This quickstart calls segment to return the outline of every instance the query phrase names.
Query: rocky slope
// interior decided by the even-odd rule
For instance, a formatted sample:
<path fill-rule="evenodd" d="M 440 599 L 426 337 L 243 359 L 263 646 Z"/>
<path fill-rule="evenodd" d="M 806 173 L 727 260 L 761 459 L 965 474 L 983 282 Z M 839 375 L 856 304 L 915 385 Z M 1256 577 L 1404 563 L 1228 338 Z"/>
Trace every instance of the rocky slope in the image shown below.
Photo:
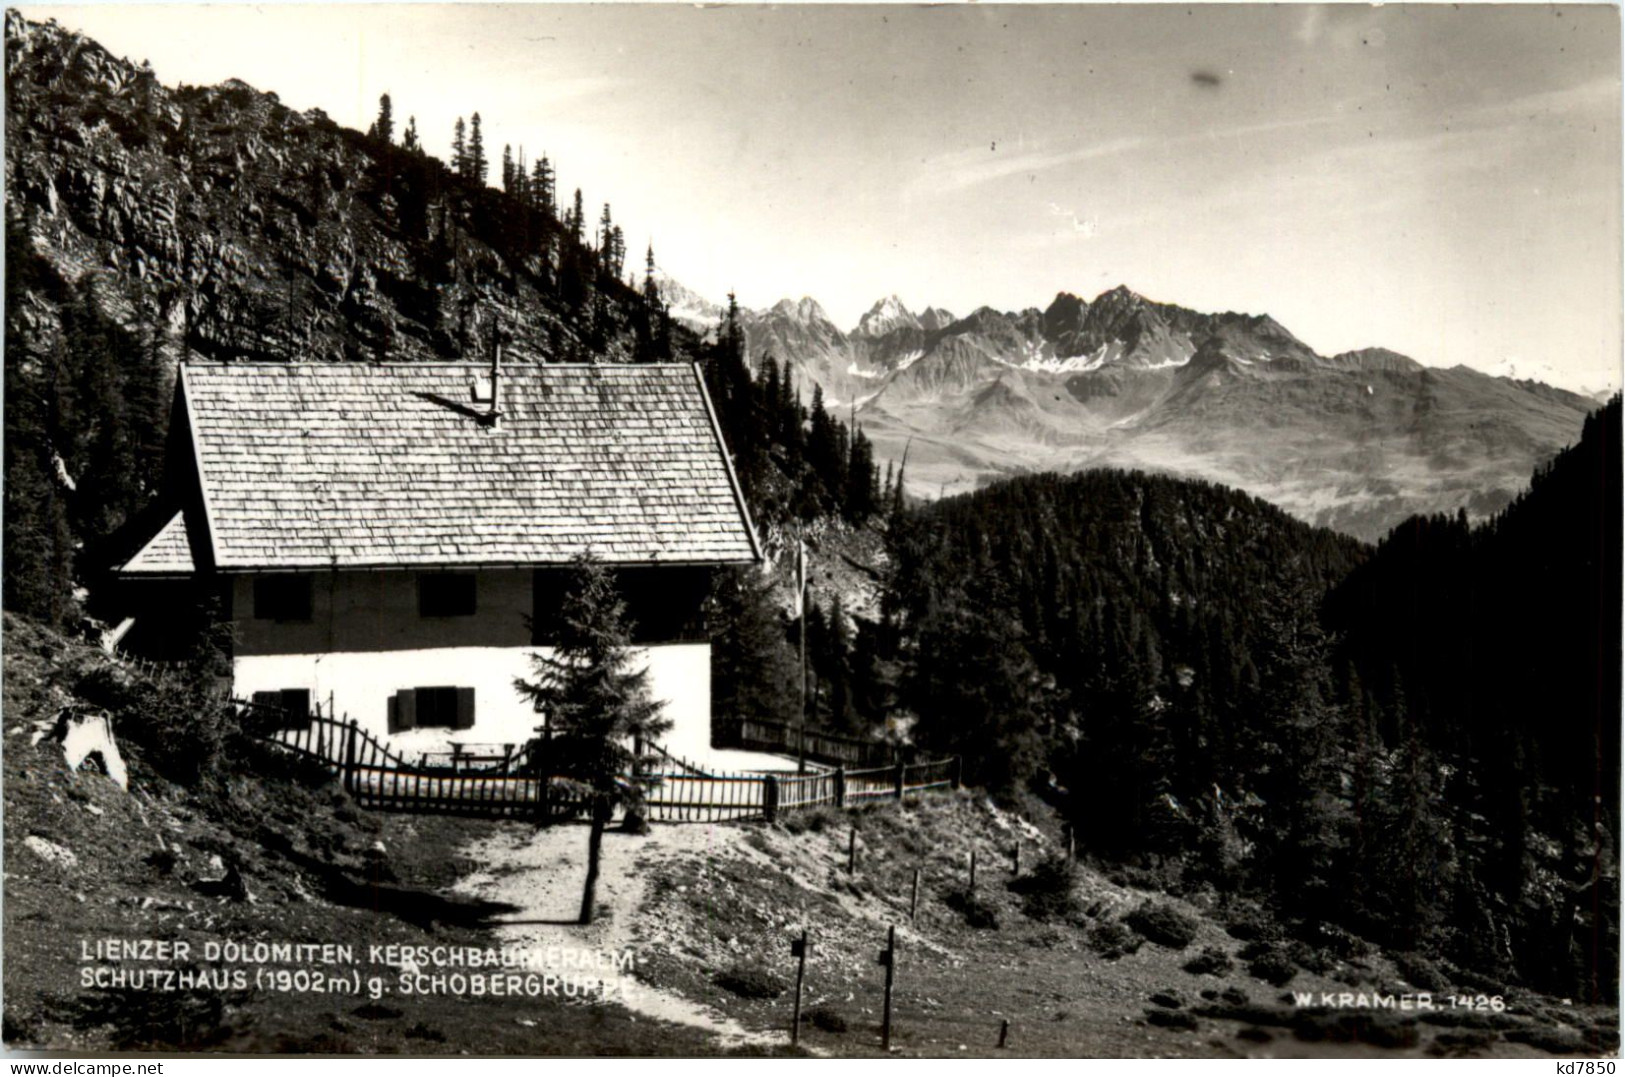
<path fill-rule="evenodd" d="M 1274 501 L 1304 519 L 1373 540 L 1411 513 L 1464 510 L 1477 519 L 1504 507 L 1538 464 L 1573 440 L 1594 399 L 1531 380 L 1491 376 L 1466 367 L 1435 369 L 1381 348 L 1321 357 L 1268 315 L 1208 314 L 1149 300 L 1120 285 L 1090 301 L 1062 292 L 1045 308 L 1006 313 L 984 307 L 954 321 L 935 309 L 916 317 L 894 295 L 876 304 L 851 333 L 844 333 L 808 298 L 744 317 L 753 358 L 767 353 L 790 362 L 805 396 L 817 383 L 831 407 L 854 411 L 881 458 L 907 463 L 910 493 L 930 497 L 960 491 L 1012 473 L 1106 466 L 1145 468 L 1222 482 Z"/>
<path fill-rule="evenodd" d="M 10 240 L 44 259 L 57 278 L 26 290 L 7 312 L 15 339 L 28 353 L 42 352 L 59 333 L 63 292 L 89 291 L 100 308 L 174 360 L 187 352 L 211 358 L 314 359 L 451 358 L 484 350 L 494 321 L 510 334 L 515 358 L 570 358 L 597 336 L 593 350 L 615 356 L 629 351 L 631 292 L 610 282 L 595 321 L 586 302 L 567 303 L 557 284 L 568 241 L 550 215 L 524 211 L 495 191 L 457 177 L 436 160 L 341 128 L 316 109 L 300 114 L 239 81 L 208 88 L 164 88 L 149 70 L 115 57 L 94 42 L 55 25 L 32 23 L 6 12 L 6 213 Z"/>

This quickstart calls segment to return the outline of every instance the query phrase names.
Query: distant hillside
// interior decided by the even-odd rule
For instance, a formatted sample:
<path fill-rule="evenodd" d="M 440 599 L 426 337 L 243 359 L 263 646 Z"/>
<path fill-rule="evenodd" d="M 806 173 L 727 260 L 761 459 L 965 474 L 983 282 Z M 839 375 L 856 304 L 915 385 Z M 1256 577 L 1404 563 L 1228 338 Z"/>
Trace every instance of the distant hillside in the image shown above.
<path fill-rule="evenodd" d="M 1439 371 L 1380 348 L 1320 357 L 1268 315 L 1208 314 L 1154 301 L 1119 286 L 1089 301 L 1063 291 L 1047 308 L 1004 313 L 984 306 L 959 319 L 935 309 L 916 317 L 893 296 L 881 301 L 848 333 L 832 324 L 814 300 L 786 301 L 744 318 L 751 356 L 788 360 L 803 394 L 820 385 L 831 408 L 854 412 L 884 461 L 907 460 L 910 493 L 930 497 L 960 492 L 1012 474 L 1106 466 L 1148 469 L 1225 483 L 1266 498 L 1303 519 L 1373 541 L 1411 513 L 1466 509 L 1473 519 L 1484 519 L 1508 502 L 1532 469 L 1576 435 L 1591 398 L 1527 380 L 1493 377 L 1465 367 Z"/>

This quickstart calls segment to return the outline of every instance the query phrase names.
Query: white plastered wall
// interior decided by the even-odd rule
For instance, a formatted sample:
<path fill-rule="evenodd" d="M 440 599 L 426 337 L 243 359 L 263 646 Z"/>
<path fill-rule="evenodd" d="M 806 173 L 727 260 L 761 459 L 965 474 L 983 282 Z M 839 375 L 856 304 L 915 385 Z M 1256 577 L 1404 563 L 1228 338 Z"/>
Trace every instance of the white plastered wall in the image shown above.
<path fill-rule="evenodd" d="M 326 714 L 330 695 L 337 714 L 352 718 L 395 750 L 411 752 L 445 750 L 451 742 L 486 745 L 519 744 L 530 738 L 541 719 L 514 688 L 515 677 L 534 678 L 532 655 L 547 649 L 527 647 L 450 647 L 416 650 L 239 656 L 234 663 L 235 694 L 248 699 L 253 692 L 305 688 Z M 636 665 L 647 665 L 652 695 L 666 703 L 664 715 L 673 721 L 673 730 L 661 740 L 684 744 L 710 743 L 710 647 L 703 643 L 659 644 L 638 650 Z M 401 689 L 438 686 L 472 687 L 475 691 L 475 725 L 468 730 L 422 729 L 394 734 L 388 732 L 388 698 Z"/>
<path fill-rule="evenodd" d="M 254 579 L 245 575 L 234 580 L 234 695 L 249 699 L 256 692 L 306 688 L 325 714 L 330 706 L 399 751 L 444 751 L 451 742 L 486 745 L 519 744 L 529 739 L 541 719 L 514 688 L 515 677 L 534 678 L 532 655 L 549 651 L 531 645 L 527 617 L 533 611 L 532 574 L 527 570 L 489 570 L 476 572 L 476 613 L 465 617 L 425 618 L 419 615 L 416 572 L 342 572 L 313 574 L 310 620 L 291 623 L 254 619 Z M 708 643 L 672 643 L 640 647 L 637 662 L 648 665 L 652 695 L 666 703 L 665 714 L 674 724 L 662 741 L 708 747 L 710 738 L 710 648 Z M 424 729 L 388 734 L 388 699 L 400 690 L 421 687 L 472 687 L 475 691 L 475 725 L 469 730 Z"/>

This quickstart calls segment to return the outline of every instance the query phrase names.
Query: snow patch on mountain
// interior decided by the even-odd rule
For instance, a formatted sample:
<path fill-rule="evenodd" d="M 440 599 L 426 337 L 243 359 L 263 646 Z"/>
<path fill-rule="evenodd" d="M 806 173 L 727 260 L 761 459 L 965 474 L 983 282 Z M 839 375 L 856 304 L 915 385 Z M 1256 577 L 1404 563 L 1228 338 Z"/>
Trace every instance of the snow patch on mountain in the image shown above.
<path fill-rule="evenodd" d="M 724 308 L 685 286 L 662 267 L 656 266 L 655 279 L 661 299 L 666 304 L 672 320 L 703 336 L 717 328 L 725 313 Z"/>

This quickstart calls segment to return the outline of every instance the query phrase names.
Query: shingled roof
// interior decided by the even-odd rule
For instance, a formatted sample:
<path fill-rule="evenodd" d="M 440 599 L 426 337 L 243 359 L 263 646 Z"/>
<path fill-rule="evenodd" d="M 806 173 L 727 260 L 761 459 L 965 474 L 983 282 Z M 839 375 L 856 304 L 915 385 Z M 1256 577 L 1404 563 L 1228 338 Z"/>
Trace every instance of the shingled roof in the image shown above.
<path fill-rule="evenodd" d="M 610 563 L 726 563 L 759 560 L 757 543 L 697 367 L 685 364 L 524 365 L 501 369 L 497 423 L 480 420 L 486 405 L 471 403 L 471 384 L 490 373 L 485 364 L 396 363 L 388 364 L 187 364 L 182 367 L 177 418 L 189 424 L 201 481 L 201 502 L 214 565 L 223 570 L 556 564 L 588 551 Z M 173 561 L 172 538 L 186 534 L 177 517 L 125 569 L 139 571 L 141 559 Z"/>
<path fill-rule="evenodd" d="M 161 576 L 190 575 L 196 570 L 186 532 L 184 514 L 177 511 L 143 547 L 121 567 L 120 571 L 129 575 L 156 575 Z"/>

